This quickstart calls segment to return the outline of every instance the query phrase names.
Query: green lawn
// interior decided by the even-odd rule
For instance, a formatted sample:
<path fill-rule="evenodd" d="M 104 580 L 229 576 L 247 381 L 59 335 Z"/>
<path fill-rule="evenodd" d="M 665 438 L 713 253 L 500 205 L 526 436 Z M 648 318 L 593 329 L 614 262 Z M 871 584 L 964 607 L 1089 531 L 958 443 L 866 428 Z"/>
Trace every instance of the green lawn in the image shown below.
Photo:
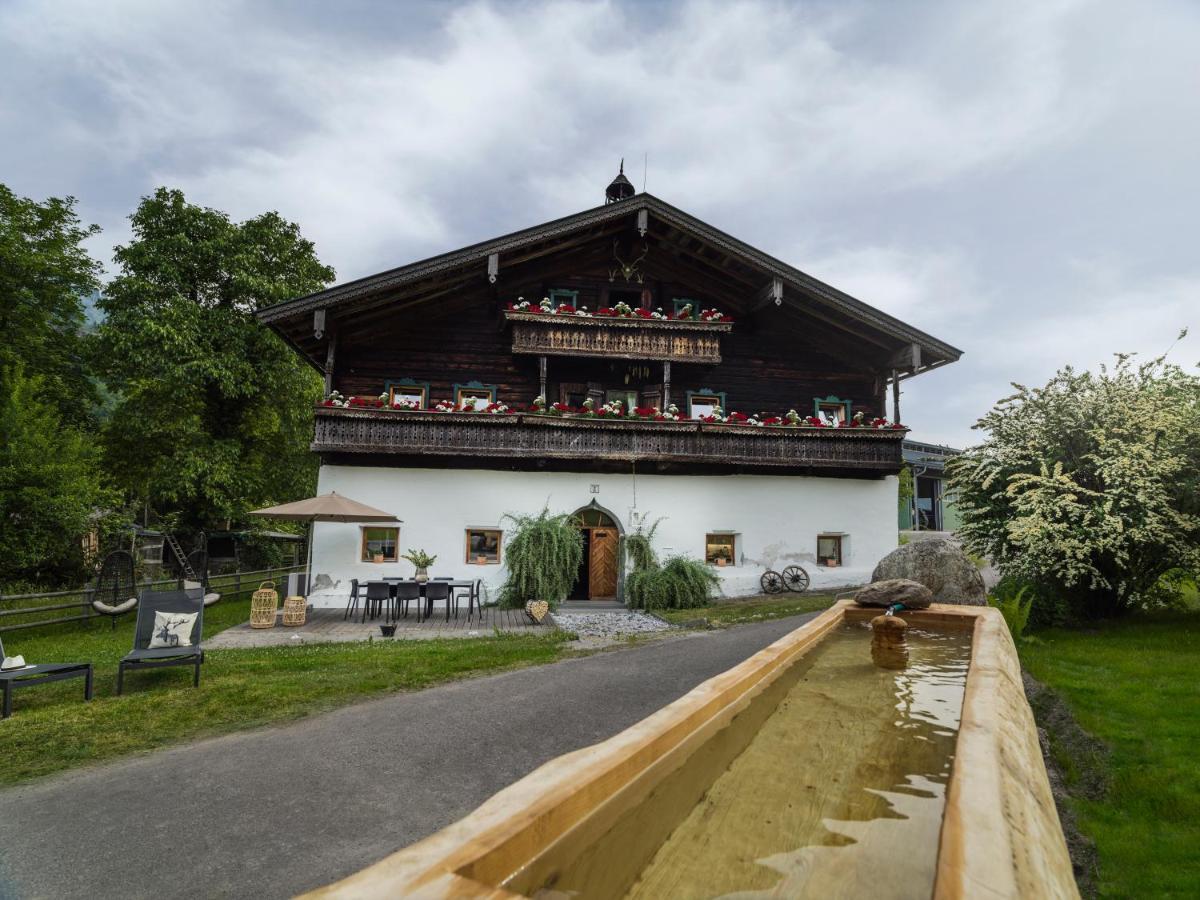
<path fill-rule="evenodd" d="M 1200 897 L 1200 612 L 1192 611 L 1134 618 L 1101 625 L 1092 630 L 1045 630 L 1020 646 L 1022 661 L 1033 676 L 1060 693 L 1068 702 L 1081 726 L 1112 749 L 1107 765 L 1108 790 L 1100 800 L 1074 799 L 1079 828 L 1096 841 L 1099 863 L 1099 892 L 1104 897 Z M 1066 758 L 1064 767 L 1069 785 L 1088 763 Z M 1056 755 L 1067 756 L 1069 752 L 1056 748 Z"/>
<path fill-rule="evenodd" d="M 807 593 L 803 594 L 785 593 L 777 595 L 761 595 L 749 598 L 722 602 L 704 607 L 675 610 L 655 610 L 654 613 L 669 622 L 677 624 L 696 622 L 704 619 L 711 628 L 786 617 L 826 609 L 834 603 L 834 594 Z"/>
<path fill-rule="evenodd" d="M 128 616 L 113 633 L 107 623 L 6 633 L 5 650 L 34 662 L 92 661 L 96 667 L 95 700 L 82 703 L 83 679 L 18 690 L 14 696 L 14 716 L 0 724 L 0 785 L 201 737 L 293 719 L 386 692 L 417 689 L 465 675 L 554 661 L 564 654 L 563 644 L 571 636 L 555 631 L 542 636 L 497 635 L 485 638 L 400 641 L 209 651 L 203 666 L 199 690 L 191 687 L 192 669 L 183 667 L 128 674 L 124 696 L 115 696 L 116 663 L 132 646 L 133 618 Z M 238 600 L 224 599 L 205 612 L 206 637 L 248 618 L 248 595 Z"/>

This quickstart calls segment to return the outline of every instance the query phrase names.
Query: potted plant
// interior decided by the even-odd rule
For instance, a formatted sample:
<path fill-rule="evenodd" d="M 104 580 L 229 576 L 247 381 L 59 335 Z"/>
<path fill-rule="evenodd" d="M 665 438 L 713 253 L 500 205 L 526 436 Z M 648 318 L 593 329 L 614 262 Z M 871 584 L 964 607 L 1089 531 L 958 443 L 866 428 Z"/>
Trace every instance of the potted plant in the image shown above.
<path fill-rule="evenodd" d="M 436 560 L 436 555 L 431 556 L 423 550 L 415 550 L 411 549 L 401 557 L 412 563 L 415 568 L 415 573 L 414 580 L 420 583 L 426 583 L 429 579 L 428 569 Z"/>

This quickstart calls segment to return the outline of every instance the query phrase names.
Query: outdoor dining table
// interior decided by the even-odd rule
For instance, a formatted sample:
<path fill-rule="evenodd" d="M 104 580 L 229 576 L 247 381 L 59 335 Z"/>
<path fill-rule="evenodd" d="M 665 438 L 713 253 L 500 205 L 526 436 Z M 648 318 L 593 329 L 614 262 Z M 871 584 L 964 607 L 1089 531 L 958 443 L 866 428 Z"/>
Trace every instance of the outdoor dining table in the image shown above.
<path fill-rule="evenodd" d="M 418 583 L 420 587 L 420 596 L 423 601 L 427 601 L 427 585 L 431 583 L 445 584 L 449 585 L 450 595 L 447 599 L 445 618 L 449 622 L 450 614 L 450 601 L 456 589 L 471 589 L 475 583 L 474 579 L 432 580 Z M 385 577 L 380 579 L 389 585 L 392 598 L 394 601 L 397 591 L 397 586 L 402 583 L 413 583 L 416 579 L 401 577 Z M 430 618 L 432 614 L 431 600 L 427 602 L 431 605 L 426 606 L 425 618 Z M 421 609 L 424 603 L 418 603 L 417 622 L 422 620 Z"/>

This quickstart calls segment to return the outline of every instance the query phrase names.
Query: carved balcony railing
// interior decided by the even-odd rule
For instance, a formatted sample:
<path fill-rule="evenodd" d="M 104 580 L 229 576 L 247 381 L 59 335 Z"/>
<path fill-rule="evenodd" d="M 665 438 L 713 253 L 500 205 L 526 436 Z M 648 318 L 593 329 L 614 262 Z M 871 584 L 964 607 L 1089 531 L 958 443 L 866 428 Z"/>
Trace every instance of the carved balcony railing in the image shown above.
<path fill-rule="evenodd" d="M 611 420 L 523 414 L 503 415 L 397 411 L 317 407 L 313 451 L 329 453 L 504 459 L 523 461 L 554 460 L 651 462 L 724 467 L 749 467 L 801 471 L 817 469 L 883 474 L 899 472 L 901 464 L 901 442 L 907 430 L 789 428 L 644 420 Z"/>
<path fill-rule="evenodd" d="M 508 311 L 505 315 L 512 328 L 512 349 L 514 353 L 553 356 L 574 356 L 711 363 L 721 362 L 720 337 L 731 330 L 731 323 L 539 314 Z"/>

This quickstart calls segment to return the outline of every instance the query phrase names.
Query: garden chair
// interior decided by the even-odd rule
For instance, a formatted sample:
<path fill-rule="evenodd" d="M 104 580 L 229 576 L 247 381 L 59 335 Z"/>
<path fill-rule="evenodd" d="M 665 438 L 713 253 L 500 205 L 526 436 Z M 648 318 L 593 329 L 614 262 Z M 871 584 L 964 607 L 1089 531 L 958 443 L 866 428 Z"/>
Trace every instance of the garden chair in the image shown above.
<path fill-rule="evenodd" d="M 426 583 L 425 587 L 426 593 L 426 618 L 431 617 L 435 601 L 446 604 L 446 620 L 449 621 L 451 590 L 450 579 L 442 580 L 436 579 Z"/>
<path fill-rule="evenodd" d="M 17 688 L 28 687 L 81 676 L 85 679 L 84 700 L 89 702 L 93 696 L 93 668 L 91 663 L 52 663 L 37 665 L 27 665 L 19 669 L 0 671 L 0 689 L 3 695 L 2 708 L 2 717 L 7 719 L 12 713 L 13 694 Z M 6 657 L 2 639 L 0 639 L 0 664 Z"/>
<path fill-rule="evenodd" d="M 364 623 L 368 617 L 373 620 L 379 616 L 386 605 L 390 607 L 391 595 L 391 586 L 385 581 L 371 581 L 367 583 L 363 619 Z"/>
<path fill-rule="evenodd" d="M 452 593 L 455 620 L 458 618 L 460 601 L 465 598 L 468 605 L 468 623 L 472 618 L 477 608 L 481 622 L 483 614 L 481 600 L 481 580 L 477 579 L 467 586 L 455 586 Z"/>
<path fill-rule="evenodd" d="M 358 579 L 352 579 L 350 593 L 343 618 L 352 620 L 357 613 L 359 602 L 359 583 Z"/>
<path fill-rule="evenodd" d="M 396 584 L 395 607 L 396 619 L 400 617 L 402 609 L 403 616 L 407 619 L 409 604 L 415 601 L 419 606 L 421 591 L 421 587 L 417 582 L 406 581 Z"/>
<path fill-rule="evenodd" d="M 189 665 L 194 668 L 193 687 L 198 687 L 204 655 L 201 642 L 203 624 L 204 596 L 201 588 L 160 592 L 144 591 L 139 598 L 133 649 L 118 664 L 117 695 L 122 694 L 125 671 L 173 666 Z M 185 616 L 194 616 L 188 629 Z"/>
<path fill-rule="evenodd" d="M 110 553 L 105 557 L 92 592 L 91 605 L 96 612 L 109 616 L 113 630 L 117 618 L 133 609 L 137 604 L 137 600 L 134 576 L 134 562 L 131 554 L 121 549 Z"/>

